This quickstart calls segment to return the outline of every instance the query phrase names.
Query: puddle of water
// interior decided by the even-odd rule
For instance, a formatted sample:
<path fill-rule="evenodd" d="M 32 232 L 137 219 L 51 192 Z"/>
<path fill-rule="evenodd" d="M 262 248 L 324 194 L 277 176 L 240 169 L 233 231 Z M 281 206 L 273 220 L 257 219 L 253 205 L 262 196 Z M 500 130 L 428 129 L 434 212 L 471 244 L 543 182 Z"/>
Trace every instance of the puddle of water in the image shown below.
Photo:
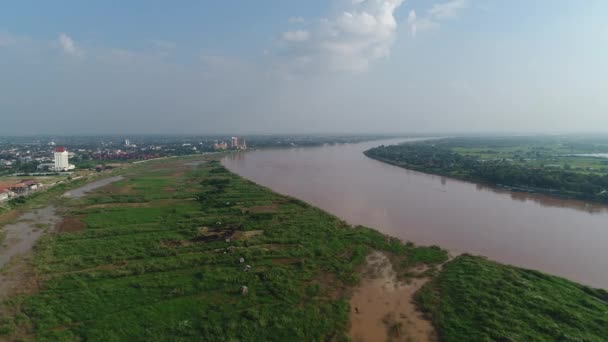
<path fill-rule="evenodd" d="M 355 290 L 350 302 L 351 310 L 350 316 L 351 320 L 350 336 L 353 341 L 436 341 L 437 337 L 431 322 L 423 318 L 413 302 L 413 294 L 425 284 L 426 279 L 414 279 L 411 283 L 407 284 L 399 281 L 390 261 L 383 253 L 375 251 L 368 256 L 366 262 L 366 269 L 360 284 Z"/>

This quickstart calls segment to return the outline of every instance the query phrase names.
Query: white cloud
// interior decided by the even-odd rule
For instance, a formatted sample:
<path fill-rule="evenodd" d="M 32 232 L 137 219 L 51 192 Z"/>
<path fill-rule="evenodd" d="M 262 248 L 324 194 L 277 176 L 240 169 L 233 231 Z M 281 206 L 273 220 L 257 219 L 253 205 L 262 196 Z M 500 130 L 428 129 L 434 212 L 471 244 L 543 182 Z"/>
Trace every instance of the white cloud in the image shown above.
<path fill-rule="evenodd" d="M 412 36 L 416 36 L 417 30 L 417 24 L 416 26 L 417 16 L 415 10 L 411 10 L 409 13 L 408 18 L 408 24 L 410 28 L 410 33 L 411 31 Z"/>
<path fill-rule="evenodd" d="M 77 46 L 73 39 L 66 34 L 64 33 L 60 33 L 59 35 L 58 42 L 59 40 L 59 45 L 64 52 L 69 55 L 80 57 L 84 55 L 84 51 Z"/>
<path fill-rule="evenodd" d="M 294 31 L 290 31 L 284 32 L 282 36 L 283 40 L 290 42 L 301 42 L 306 41 L 311 38 L 310 37 L 310 33 L 308 31 L 302 30 L 298 30 Z"/>
<path fill-rule="evenodd" d="M 440 27 L 439 21 L 457 17 L 460 11 L 468 6 L 468 0 L 450 0 L 450 1 L 433 5 L 428 11 L 427 15 L 424 17 L 418 17 L 415 11 L 411 10 L 408 17 L 408 24 L 412 36 L 416 36 L 418 32 L 430 30 Z"/>
<path fill-rule="evenodd" d="M 429 11 L 430 16 L 436 19 L 440 19 L 453 18 L 457 16 L 460 11 L 468 6 L 468 0 L 452 0 L 447 2 L 433 5 Z"/>
<path fill-rule="evenodd" d="M 290 17 L 288 20 L 289 23 L 292 24 L 301 24 L 305 23 L 305 19 L 303 17 L 299 17 L 300 16 L 296 17 Z"/>
<path fill-rule="evenodd" d="M 297 31 L 290 31 L 283 33 L 279 54 L 286 62 L 289 71 L 301 71 L 313 69 L 320 71 L 359 72 L 367 70 L 373 61 L 388 56 L 396 34 L 397 24 L 394 16 L 395 12 L 405 0 L 352 0 L 348 2 L 341 1 L 342 7 L 335 15 L 328 18 L 321 19 L 318 24 L 305 34 Z"/>
<path fill-rule="evenodd" d="M 415 37 L 418 32 L 426 31 L 434 29 L 439 27 L 438 23 L 428 18 L 418 18 L 415 11 L 411 10 L 408 16 L 408 24 L 410 29 L 411 35 Z"/>

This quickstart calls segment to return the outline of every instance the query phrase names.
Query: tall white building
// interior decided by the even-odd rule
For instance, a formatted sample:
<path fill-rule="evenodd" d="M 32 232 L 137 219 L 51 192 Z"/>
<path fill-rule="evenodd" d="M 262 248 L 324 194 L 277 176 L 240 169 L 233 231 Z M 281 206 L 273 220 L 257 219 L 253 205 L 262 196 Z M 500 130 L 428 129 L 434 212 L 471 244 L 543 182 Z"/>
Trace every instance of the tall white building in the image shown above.
<path fill-rule="evenodd" d="M 232 136 L 231 143 L 231 147 L 244 150 L 245 149 L 247 148 L 246 142 L 245 138 L 233 137 Z"/>
<path fill-rule="evenodd" d="M 54 156 L 54 167 L 55 171 L 66 171 L 70 169 L 71 168 L 69 162 L 69 155 L 67 149 L 64 147 L 58 147 L 55 149 Z"/>

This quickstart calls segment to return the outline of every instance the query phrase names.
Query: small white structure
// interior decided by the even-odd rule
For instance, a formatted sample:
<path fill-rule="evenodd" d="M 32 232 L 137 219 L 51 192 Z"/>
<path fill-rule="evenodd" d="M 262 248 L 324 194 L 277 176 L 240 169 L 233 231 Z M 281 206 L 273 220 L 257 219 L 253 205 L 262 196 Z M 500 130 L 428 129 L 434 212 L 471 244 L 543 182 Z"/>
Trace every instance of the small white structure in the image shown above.
<path fill-rule="evenodd" d="M 74 165 L 70 165 L 69 162 L 69 154 L 66 148 L 64 147 L 58 147 L 55 149 L 54 156 L 54 170 L 57 171 L 67 171 L 71 169 L 74 169 Z"/>

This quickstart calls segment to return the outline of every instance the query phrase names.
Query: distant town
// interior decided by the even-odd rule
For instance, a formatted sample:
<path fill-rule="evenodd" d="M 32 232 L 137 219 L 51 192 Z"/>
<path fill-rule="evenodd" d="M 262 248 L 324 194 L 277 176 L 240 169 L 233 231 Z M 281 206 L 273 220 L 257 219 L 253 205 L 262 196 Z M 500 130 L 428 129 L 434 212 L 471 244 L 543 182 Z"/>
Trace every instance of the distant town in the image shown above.
<path fill-rule="evenodd" d="M 173 156 L 214 153 L 247 150 L 252 148 L 314 146 L 328 144 L 350 143 L 383 138 L 387 136 L 331 136 L 297 135 L 295 136 L 250 136 L 143 136 L 121 137 L 114 136 L 68 137 L 0 137 L 0 203 L 36 192 L 62 183 L 68 180 L 77 179 L 91 172 L 100 172 L 117 167 L 124 163 L 140 161 Z"/>

